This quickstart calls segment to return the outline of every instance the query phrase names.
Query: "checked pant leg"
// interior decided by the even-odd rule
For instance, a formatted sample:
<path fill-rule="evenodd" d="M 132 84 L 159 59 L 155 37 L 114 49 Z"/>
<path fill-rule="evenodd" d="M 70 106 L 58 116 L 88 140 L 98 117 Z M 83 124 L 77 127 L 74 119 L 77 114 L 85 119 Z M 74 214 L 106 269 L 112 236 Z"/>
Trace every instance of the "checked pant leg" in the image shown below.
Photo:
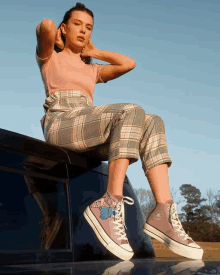
<path fill-rule="evenodd" d="M 110 161 L 121 158 L 130 158 L 130 164 L 137 161 L 140 155 L 144 172 L 162 163 L 166 163 L 170 166 L 172 162 L 168 154 L 165 133 L 165 129 L 163 121 L 159 116 L 146 114 L 143 108 L 136 104 L 124 103 L 119 104 L 110 104 L 83 108 L 82 110 L 72 110 L 60 115 L 53 123 L 49 132 L 47 141 L 53 144 L 65 147 L 77 152 L 99 152 L 104 160 Z"/>
<path fill-rule="evenodd" d="M 146 114 L 143 132 L 143 136 L 140 143 L 140 155 L 142 163 L 142 167 L 146 175 L 147 170 L 149 170 L 161 164 L 166 163 L 168 164 L 168 167 L 170 167 L 172 163 L 172 161 L 168 154 L 168 150 L 165 133 L 165 126 L 163 121 L 160 116 L 154 115 L 150 115 Z"/>

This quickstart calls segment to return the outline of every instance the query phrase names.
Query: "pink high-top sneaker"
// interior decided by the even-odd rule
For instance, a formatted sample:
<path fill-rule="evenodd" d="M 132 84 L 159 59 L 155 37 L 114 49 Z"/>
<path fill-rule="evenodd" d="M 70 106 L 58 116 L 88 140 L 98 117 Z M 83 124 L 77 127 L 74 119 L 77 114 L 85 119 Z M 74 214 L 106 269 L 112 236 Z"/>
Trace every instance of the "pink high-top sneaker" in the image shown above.
<path fill-rule="evenodd" d="M 83 214 L 85 218 L 90 225 L 94 231 L 100 242 L 112 253 L 118 257 L 124 260 L 128 260 L 133 257 L 134 253 L 128 241 L 124 227 L 125 227 L 124 214 L 124 202 L 125 202 L 131 205 L 135 203 L 132 198 L 127 197 L 115 195 L 111 195 L 107 190 L 101 199 L 96 201 L 86 208 Z M 126 201 L 128 198 L 132 202 Z"/>
<path fill-rule="evenodd" d="M 154 210 L 148 217 L 143 230 L 145 233 L 161 242 L 169 249 L 175 253 L 188 258 L 193 259 L 202 259 L 203 253 L 203 249 L 193 241 L 191 237 L 188 236 L 184 230 L 178 217 L 177 210 L 177 204 L 175 204 L 173 200 L 169 200 L 165 203 L 158 203 Z"/>

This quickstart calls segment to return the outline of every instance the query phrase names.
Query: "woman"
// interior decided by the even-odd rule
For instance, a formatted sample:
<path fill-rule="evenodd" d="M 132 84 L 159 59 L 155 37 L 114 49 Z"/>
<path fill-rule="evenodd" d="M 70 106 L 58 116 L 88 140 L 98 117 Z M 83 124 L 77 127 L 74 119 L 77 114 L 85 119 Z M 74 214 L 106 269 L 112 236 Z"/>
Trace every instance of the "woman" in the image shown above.
<path fill-rule="evenodd" d="M 90 37 L 94 26 L 93 13 L 82 4 L 78 3 L 68 11 L 58 29 L 54 22 L 50 20 L 43 20 L 37 27 L 37 61 L 39 65 L 47 96 L 44 106 L 45 114 L 41 121 L 45 139 L 47 142 L 79 152 L 88 152 L 96 149 L 102 154 L 103 160 L 108 159 L 109 165 L 108 187 L 104 196 L 85 209 L 84 216 L 103 245 L 110 251 L 121 259 L 128 260 L 133 256 L 133 251 L 128 241 L 124 227 L 124 203 L 133 204 L 133 199 L 123 196 L 123 184 L 128 165 L 137 161 L 140 153 L 143 169 L 150 185 L 157 204 L 155 209 L 149 216 L 144 226 L 144 232 L 152 237 L 156 238 L 165 244 L 169 243 L 168 248 L 183 256 L 194 259 L 202 259 L 203 251 L 185 232 L 178 218 L 176 205 L 171 197 L 168 176 L 168 169 L 172 162 L 168 154 L 163 120 L 158 116 L 146 114 L 144 110 L 137 104 L 109 104 L 98 106 L 93 106 L 93 96 L 95 84 L 112 80 L 126 73 L 135 68 L 135 61 L 127 56 L 118 53 L 97 49 L 92 43 Z M 99 59 L 111 63 L 107 65 L 90 64 L 91 58 Z M 103 146 L 107 146 L 108 150 L 102 150 Z M 129 198 L 131 202 L 125 200 Z"/>

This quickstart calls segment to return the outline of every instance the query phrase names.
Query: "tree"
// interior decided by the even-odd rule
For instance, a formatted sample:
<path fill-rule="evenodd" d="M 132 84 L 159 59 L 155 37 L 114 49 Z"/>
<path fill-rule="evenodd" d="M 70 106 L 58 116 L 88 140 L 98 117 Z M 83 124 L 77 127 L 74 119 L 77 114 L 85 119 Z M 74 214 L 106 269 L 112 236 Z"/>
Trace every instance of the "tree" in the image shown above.
<path fill-rule="evenodd" d="M 219 210 L 220 210 L 220 190 L 218 191 L 219 193 L 217 197 L 216 195 L 216 205 Z"/>
<path fill-rule="evenodd" d="M 156 202 L 153 195 L 152 191 L 141 188 L 137 189 L 134 189 L 134 191 L 140 205 L 142 212 L 144 216 L 144 218 L 148 218 L 147 217 L 153 210 L 156 206 Z"/>
<path fill-rule="evenodd" d="M 216 227 L 217 229 L 220 225 L 220 222 L 218 218 L 219 215 L 220 217 L 220 200 L 219 195 L 215 195 L 211 188 L 208 191 L 207 189 L 207 193 L 209 209 L 211 216 L 210 234 L 210 242 L 212 242 L 215 235 L 219 233 L 220 232 L 214 232 L 215 230 Z M 218 192 L 220 192 L 219 190 Z M 215 226 L 216 225 L 218 226 Z"/>
<path fill-rule="evenodd" d="M 216 223 L 220 225 L 220 223 L 218 219 L 219 216 L 220 218 L 220 189 L 218 192 L 218 195 L 214 196 L 215 202 L 213 203 L 214 215 L 216 219 Z"/>
<path fill-rule="evenodd" d="M 212 222 L 215 222 L 217 224 L 219 223 L 218 216 L 220 216 L 220 207 L 218 207 L 219 202 L 220 204 L 220 199 L 218 199 L 218 195 L 215 195 L 213 191 L 212 192 L 211 187 L 208 191 L 207 189 L 208 204 L 210 208 L 210 211 Z"/>
<path fill-rule="evenodd" d="M 208 199 L 201 198 L 201 194 L 200 190 L 190 184 L 184 184 L 179 188 L 181 191 L 181 195 L 187 200 L 187 204 L 183 207 L 181 207 L 181 209 L 184 213 L 185 211 L 185 216 L 187 223 L 191 222 L 191 223 L 195 222 L 195 220 L 199 221 L 200 220 L 204 220 L 206 216 L 207 207 L 199 208 L 201 209 L 194 212 L 193 209 L 194 209 L 200 206 L 202 202 L 207 200 Z M 192 218 L 193 216 L 194 220 Z M 190 213 L 191 211 L 191 215 Z"/>
<path fill-rule="evenodd" d="M 219 222 L 217 217 L 219 216 L 220 212 L 219 204 L 220 198 L 214 195 L 212 191 L 207 192 L 208 200 L 208 204 L 201 205 L 202 202 L 207 200 L 207 199 L 201 198 L 201 194 L 200 190 L 189 184 L 185 184 L 180 187 L 181 193 L 187 200 L 187 204 L 180 209 L 185 212 L 181 215 L 186 219 L 182 224 L 184 229 L 192 238 L 197 241 L 214 241 L 219 240 L 220 234 L 220 227 L 217 225 Z"/>
<path fill-rule="evenodd" d="M 148 190 L 141 188 L 137 189 L 134 189 L 135 194 L 138 200 L 143 214 L 145 218 L 147 218 L 151 212 L 155 209 L 156 205 L 156 202 L 153 194 L 151 190 Z M 175 202 L 175 198 L 174 200 L 177 190 L 176 192 L 172 191 L 175 189 L 173 187 L 171 190 L 171 195 L 175 203 L 179 203 L 182 201 Z"/>

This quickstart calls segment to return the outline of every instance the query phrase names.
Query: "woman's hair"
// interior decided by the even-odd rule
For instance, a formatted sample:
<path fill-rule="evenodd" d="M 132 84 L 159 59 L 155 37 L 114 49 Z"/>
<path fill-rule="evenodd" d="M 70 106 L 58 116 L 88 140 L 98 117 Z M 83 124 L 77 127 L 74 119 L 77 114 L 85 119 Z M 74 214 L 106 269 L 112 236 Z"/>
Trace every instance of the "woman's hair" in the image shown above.
<path fill-rule="evenodd" d="M 67 24 L 67 23 L 71 17 L 73 11 L 78 10 L 76 11 L 80 11 L 87 12 L 93 19 L 94 22 L 94 16 L 92 12 L 93 11 L 91 11 L 84 6 L 86 5 L 77 2 L 75 6 L 76 7 L 73 7 L 66 12 L 63 18 L 63 20 L 60 24 L 58 28 L 63 24 L 61 23 Z M 90 57 L 84 57 L 80 56 L 83 62 L 85 62 L 87 64 L 91 64 L 92 58 Z M 61 30 L 61 37 L 65 46 L 66 39 L 65 35 L 64 35 Z M 54 45 L 54 49 L 56 52 L 60 52 L 62 51 L 55 43 Z"/>

